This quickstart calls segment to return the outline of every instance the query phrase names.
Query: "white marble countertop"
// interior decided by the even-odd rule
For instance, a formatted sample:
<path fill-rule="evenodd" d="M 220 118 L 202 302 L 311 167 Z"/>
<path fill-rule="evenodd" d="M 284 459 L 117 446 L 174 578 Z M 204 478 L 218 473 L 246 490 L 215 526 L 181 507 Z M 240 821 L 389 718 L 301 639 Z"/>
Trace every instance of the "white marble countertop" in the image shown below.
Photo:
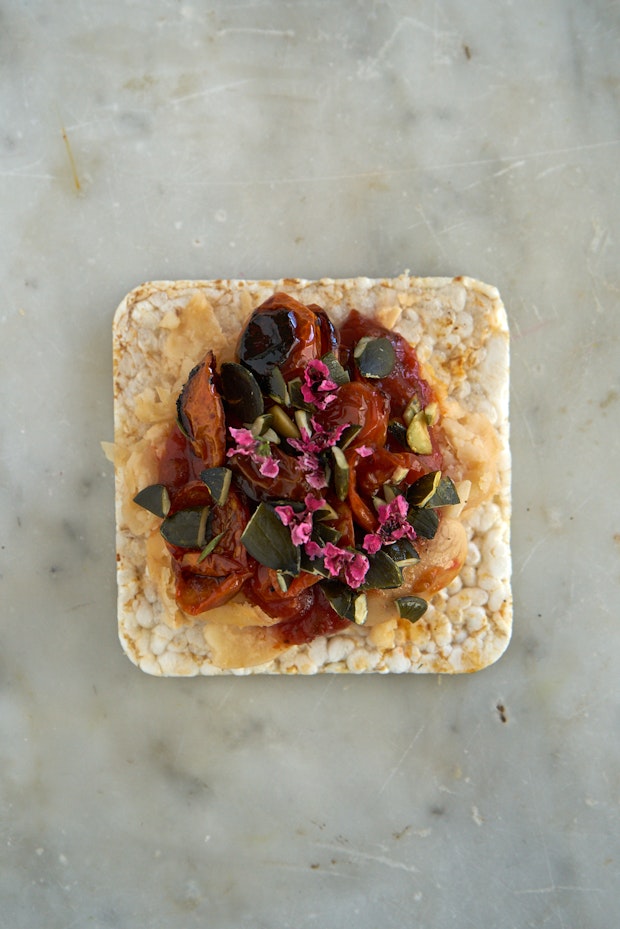
<path fill-rule="evenodd" d="M 619 8 L 612 0 L 377 2 L 224 2 L 31 0 L 4 5 L 0 24 L 0 193 L 1 197 L 0 416 L 0 925 L 17 929 L 208 927 L 419 929 L 454 927 L 605 929 L 620 923 L 620 700 L 620 501 L 616 481 L 620 428 L 620 123 Z M 468 274 L 500 287 L 512 329 L 513 542 L 515 615 L 513 642 L 498 664 L 474 676 L 447 678 L 417 676 L 157 680 L 133 668 L 117 643 L 112 472 L 98 442 L 112 437 L 111 314 L 126 291 L 150 278 L 394 275 L 405 269 L 424 275 Z"/>

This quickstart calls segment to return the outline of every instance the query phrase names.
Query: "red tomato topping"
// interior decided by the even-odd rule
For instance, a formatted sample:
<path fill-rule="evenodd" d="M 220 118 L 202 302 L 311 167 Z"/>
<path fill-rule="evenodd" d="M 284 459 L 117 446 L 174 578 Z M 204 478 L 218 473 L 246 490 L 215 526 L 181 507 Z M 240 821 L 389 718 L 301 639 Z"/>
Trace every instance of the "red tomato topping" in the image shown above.
<path fill-rule="evenodd" d="M 353 310 L 340 328 L 341 350 L 347 361 L 351 358 L 355 346 L 360 339 L 365 336 L 376 338 L 384 337 L 388 339 L 394 348 L 396 359 L 391 375 L 373 380 L 373 384 L 391 399 L 391 416 L 400 416 L 413 396 L 417 397 L 422 407 L 427 406 L 433 399 L 433 393 L 428 383 L 422 376 L 419 363 L 414 348 L 400 334 L 386 328 L 379 323 L 362 316 L 357 310 Z M 362 377 L 357 372 L 356 377 Z"/>
<path fill-rule="evenodd" d="M 179 418 L 187 437 L 177 425 L 172 429 L 161 457 L 159 479 L 169 489 L 173 513 L 188 507 L 209 506 L 208 539 L 219 537 L 213 551 L 204 557 L 198 549 L 191 551 L 170 545 L 178 606 L 194 616 L 225 603 L 239 591 L 278 622 L 270 628 L 287 644 L 299 644 L 348 627 L 351 623 L 336 614 L 321 587 L 320 576 L 302 571 L 283 591 L 276 571 L 253 560 L 240 539 L 258 501 L 295 505 L 303 517 L 304 507 L 321 497 L 333 509 L 329 525 L 339 533 L 336 545 L 353 550 L 364 532 L 376 532 L 378 521 L 373 499 L 395 477 L 406 484 L 442 466 L 438 427 L 429 427 L 434 452 L 427 456 L 415 455 L 387 430 L 391 419 L 402 423 L 402 414 L 414 396 L 422 409 L 434 399 L 433 390 L 423 378 L 415 351 L 403 337 L 353 310 L 338 331 L 320 306 L 305 306 L 286 294 L 277 293 L 263 303 L 251 316 L 239 340 L 238 360 L 253 372 L 264 392 L 276 367 L 288 382 L 303 375 L 309 362 L 331 354 L 339 358 L 352 380 L 329 386 L 330 400 L 321 408 L 307 410 L 306 443 L 268 444 L 265 453 L 272 459 L 269 476 L 261 473 L 263 454 L 236 453 L 226 457 L 228 439 L 224 407 L 217 390 L 215 360 L 212 352 L 192 371 L 178 401 Z M 381 378 L 362 377 L 352 354 L 358 341 L 365 336 L 387 338 L 394 348 L 395 364 L 390 374 Z M 347 498 L 340 500 L 324 475 L 333 467 L 331 444 L 340 440 L 343 425 L 361 427 L 343 453 L 349 468 Z M 207 487 L 199 478 L 202 470 L 225 464 L 234 472 L 226 503 L 215 506 Z M 292 420 L 296 411 L 289 407 L 288 414 Z"/>

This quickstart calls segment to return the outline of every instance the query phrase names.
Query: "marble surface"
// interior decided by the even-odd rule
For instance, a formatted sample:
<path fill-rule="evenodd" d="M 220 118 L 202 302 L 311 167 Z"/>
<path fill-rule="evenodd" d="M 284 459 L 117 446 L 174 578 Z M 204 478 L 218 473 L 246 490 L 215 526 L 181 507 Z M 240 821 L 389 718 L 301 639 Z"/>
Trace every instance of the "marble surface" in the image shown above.
<path fill-rule="evenodd" d="M 22 929 L 201 927 L 287 929 L 492 927 L 496 929 L 607 929 L 620 922 L 620 718 L 618 672 L 620 661 L 619 363 L 620 9 L 612 0 L 376 2 L 229 2 L 25 0 L 0 6 L 0 282 L 0 926 Z M 498 664 L 472 677 L 156 680 L 140 672 L 125 658 L 116 639 L 113 476 L 98 443 L 112 437 L 111 318 L 125 291 L 150 278 L 394 275 L 406 268 L 423 275 L 469 274 L 500 287 L 512 329 L 513 542 L 515 615 L 513 642 Z"/>

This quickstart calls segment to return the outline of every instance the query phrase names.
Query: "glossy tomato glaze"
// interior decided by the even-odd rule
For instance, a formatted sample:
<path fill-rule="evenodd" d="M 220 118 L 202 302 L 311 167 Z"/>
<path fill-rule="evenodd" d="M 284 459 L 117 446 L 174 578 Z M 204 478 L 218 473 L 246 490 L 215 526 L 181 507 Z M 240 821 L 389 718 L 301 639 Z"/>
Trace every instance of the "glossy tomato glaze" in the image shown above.
<path fill-rule="evenodd" d="M 292 321 L 289 355 L 281 368 L 288 379 L 299 374 L 310 359 L 322 357 L 327 351 L 338 354 L 353 380 L 338 389 L 336 400 L 315 416 L 325 429 L 344 423 L 363 426 L 346 454 L 352 478 L 348 500 L 340 502 L 323 491 L 339 514 L 335 524 L 343 534 L 342 545 L 354 545 L 354 522 L 368 532 L 377 526 L 372 497 L 399 467 L 408 469 L 407 482 L 442 466 L 438 427 L 431 427 L 433 454 L 424 457 L 408 451 L 388 434 L 388 421 L 400 418 L 412 395 L 416 395 L 424 408 L 435 399 L 431 386 L 423 379 L 414 349 L 402 337 L 353 310 L 338 332 L 319 307 L 304 307 L 285 295 L 275 295 L 252 315 L 257 340 L 276 326 L 278 311 L 286 311 Z M 320 577 L 303 572 L 283 592 L 279 585 L 276 572 L 253 560 L 239 539 L 257 501 L 264 499 L 302 500 L 310 489 L 296 457 L 275 447 L 273 452 L 281 464 L 277 478 L 264 478 L 251 458 L 236 456 L 226 461 L 235 474 L 225 506 L 213 506 L 208 489 L 200 479 L 202 469 L 223 464 L 219 449 L 216 460 L 202 457 L 176 424 L 171 430 L 160 457 L 158 481 L 166 486 L 171 496 L 171 513 L 188 506 L 211 506 L 212 535 L 224 533 L 214 552 L 204 558 L 169 545 L 179 607 L 191 615 L 199 615 L 241 593 L 278 622 L 271 627 L 287 645 L 302 644 L 351 626 L 334 611 L 318 583 Z M 364 336 L 388 338 L 394 347 L 396 361 L 390 376 L 371 380 L 361 377 L 351 358 L 356 343 Z M 220 422 L 219 410 L 207 409 L 206 422 Z M 209 404 L 218 403 L 217 391 L 209 388 L 204 397 Z M 362 457 L 354 450 L 361 446 L 371 446 L 373 455 Z M 214 370 L 214 359 L 208 355 L 209 370 Z"/>

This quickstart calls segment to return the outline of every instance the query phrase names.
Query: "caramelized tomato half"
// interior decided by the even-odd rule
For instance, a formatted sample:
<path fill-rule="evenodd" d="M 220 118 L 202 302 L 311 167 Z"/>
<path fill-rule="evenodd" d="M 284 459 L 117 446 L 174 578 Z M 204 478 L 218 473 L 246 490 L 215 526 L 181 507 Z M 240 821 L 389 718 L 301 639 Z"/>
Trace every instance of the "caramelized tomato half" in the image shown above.
<path fill-rule="evenodd" d="M 383 446 L 386 440 L 390 408 L 389 401 L 386 395 L 365 381 L 353 381 L 340 386 L 333 401 L 325 409 L 316 414 L 316 419 L 323 427 L 332 428 L 343 423 L 362 426 L 349 447 L 358 447 L 362 445 Z"/>
<path fill-rule="evenodd" d="M 239 361 L 251 370 L 260 380 L 268 375 L 277 366 L 286 380 L 300 375 L 309 361 L 320 357 L 323 351 L 325 325 L 313 309 L 282 293 L 276 293 L 254 311 L 241 335 L 238 346 Z"/>
<path fill-rule="evenodd" d="M 356 344 L 362 337 L 387 338 L 391 343 L 395 352 L 395 365 L 389 376 L 372 380 L 374 384 L 390 398 L 392 417 L 401 416 L 405 408 L 413 396 L 417 397 L 422 407 L 427 406 L 433 399 L 433 393 L 427 381 L 423 378 L 415 350 L 400 334 L 384 327 L 379 323 L 362 316 L 357 310 L 353 310 L 340 328 L 341 352 L 346 362 L 350 362 Z M 355 363 L 351 362 L 351 369 L 355 368 Z"/>
<path fill-rule="evenodd" d="M 213 552 L 202 559 L 199 549 L 190 551 L 169 544 L 176 585 L 176 599 L 181 609 L 192 615 L 204 612 L 226 602 L 238 592 L 254 570 L 254 563 L 240 540 L 250 515 L 248 506 L 239 492 L 231 488 L 225 504 L 221 506 L 212 505 L 211 496 L 205 484 L 200 481 L 193 481 L 184 486 L 173 498 L 171 514 L 187 507 L 202 506 L 211 506 L 208 525 L 209 538 L 221 536 Z"/>
<path fill-rule="evenodd" d="M 194 452 L 203 462 L 203 467 L 207 468 L 221 466 L 224 462 L 226 446 L 226 425 L 223 405 L 215 384 L 215 355 L 209 351 L 203 361 L 192 370 L 177 402 L 179 420 L 183 428 L 188 435 Z"/>

